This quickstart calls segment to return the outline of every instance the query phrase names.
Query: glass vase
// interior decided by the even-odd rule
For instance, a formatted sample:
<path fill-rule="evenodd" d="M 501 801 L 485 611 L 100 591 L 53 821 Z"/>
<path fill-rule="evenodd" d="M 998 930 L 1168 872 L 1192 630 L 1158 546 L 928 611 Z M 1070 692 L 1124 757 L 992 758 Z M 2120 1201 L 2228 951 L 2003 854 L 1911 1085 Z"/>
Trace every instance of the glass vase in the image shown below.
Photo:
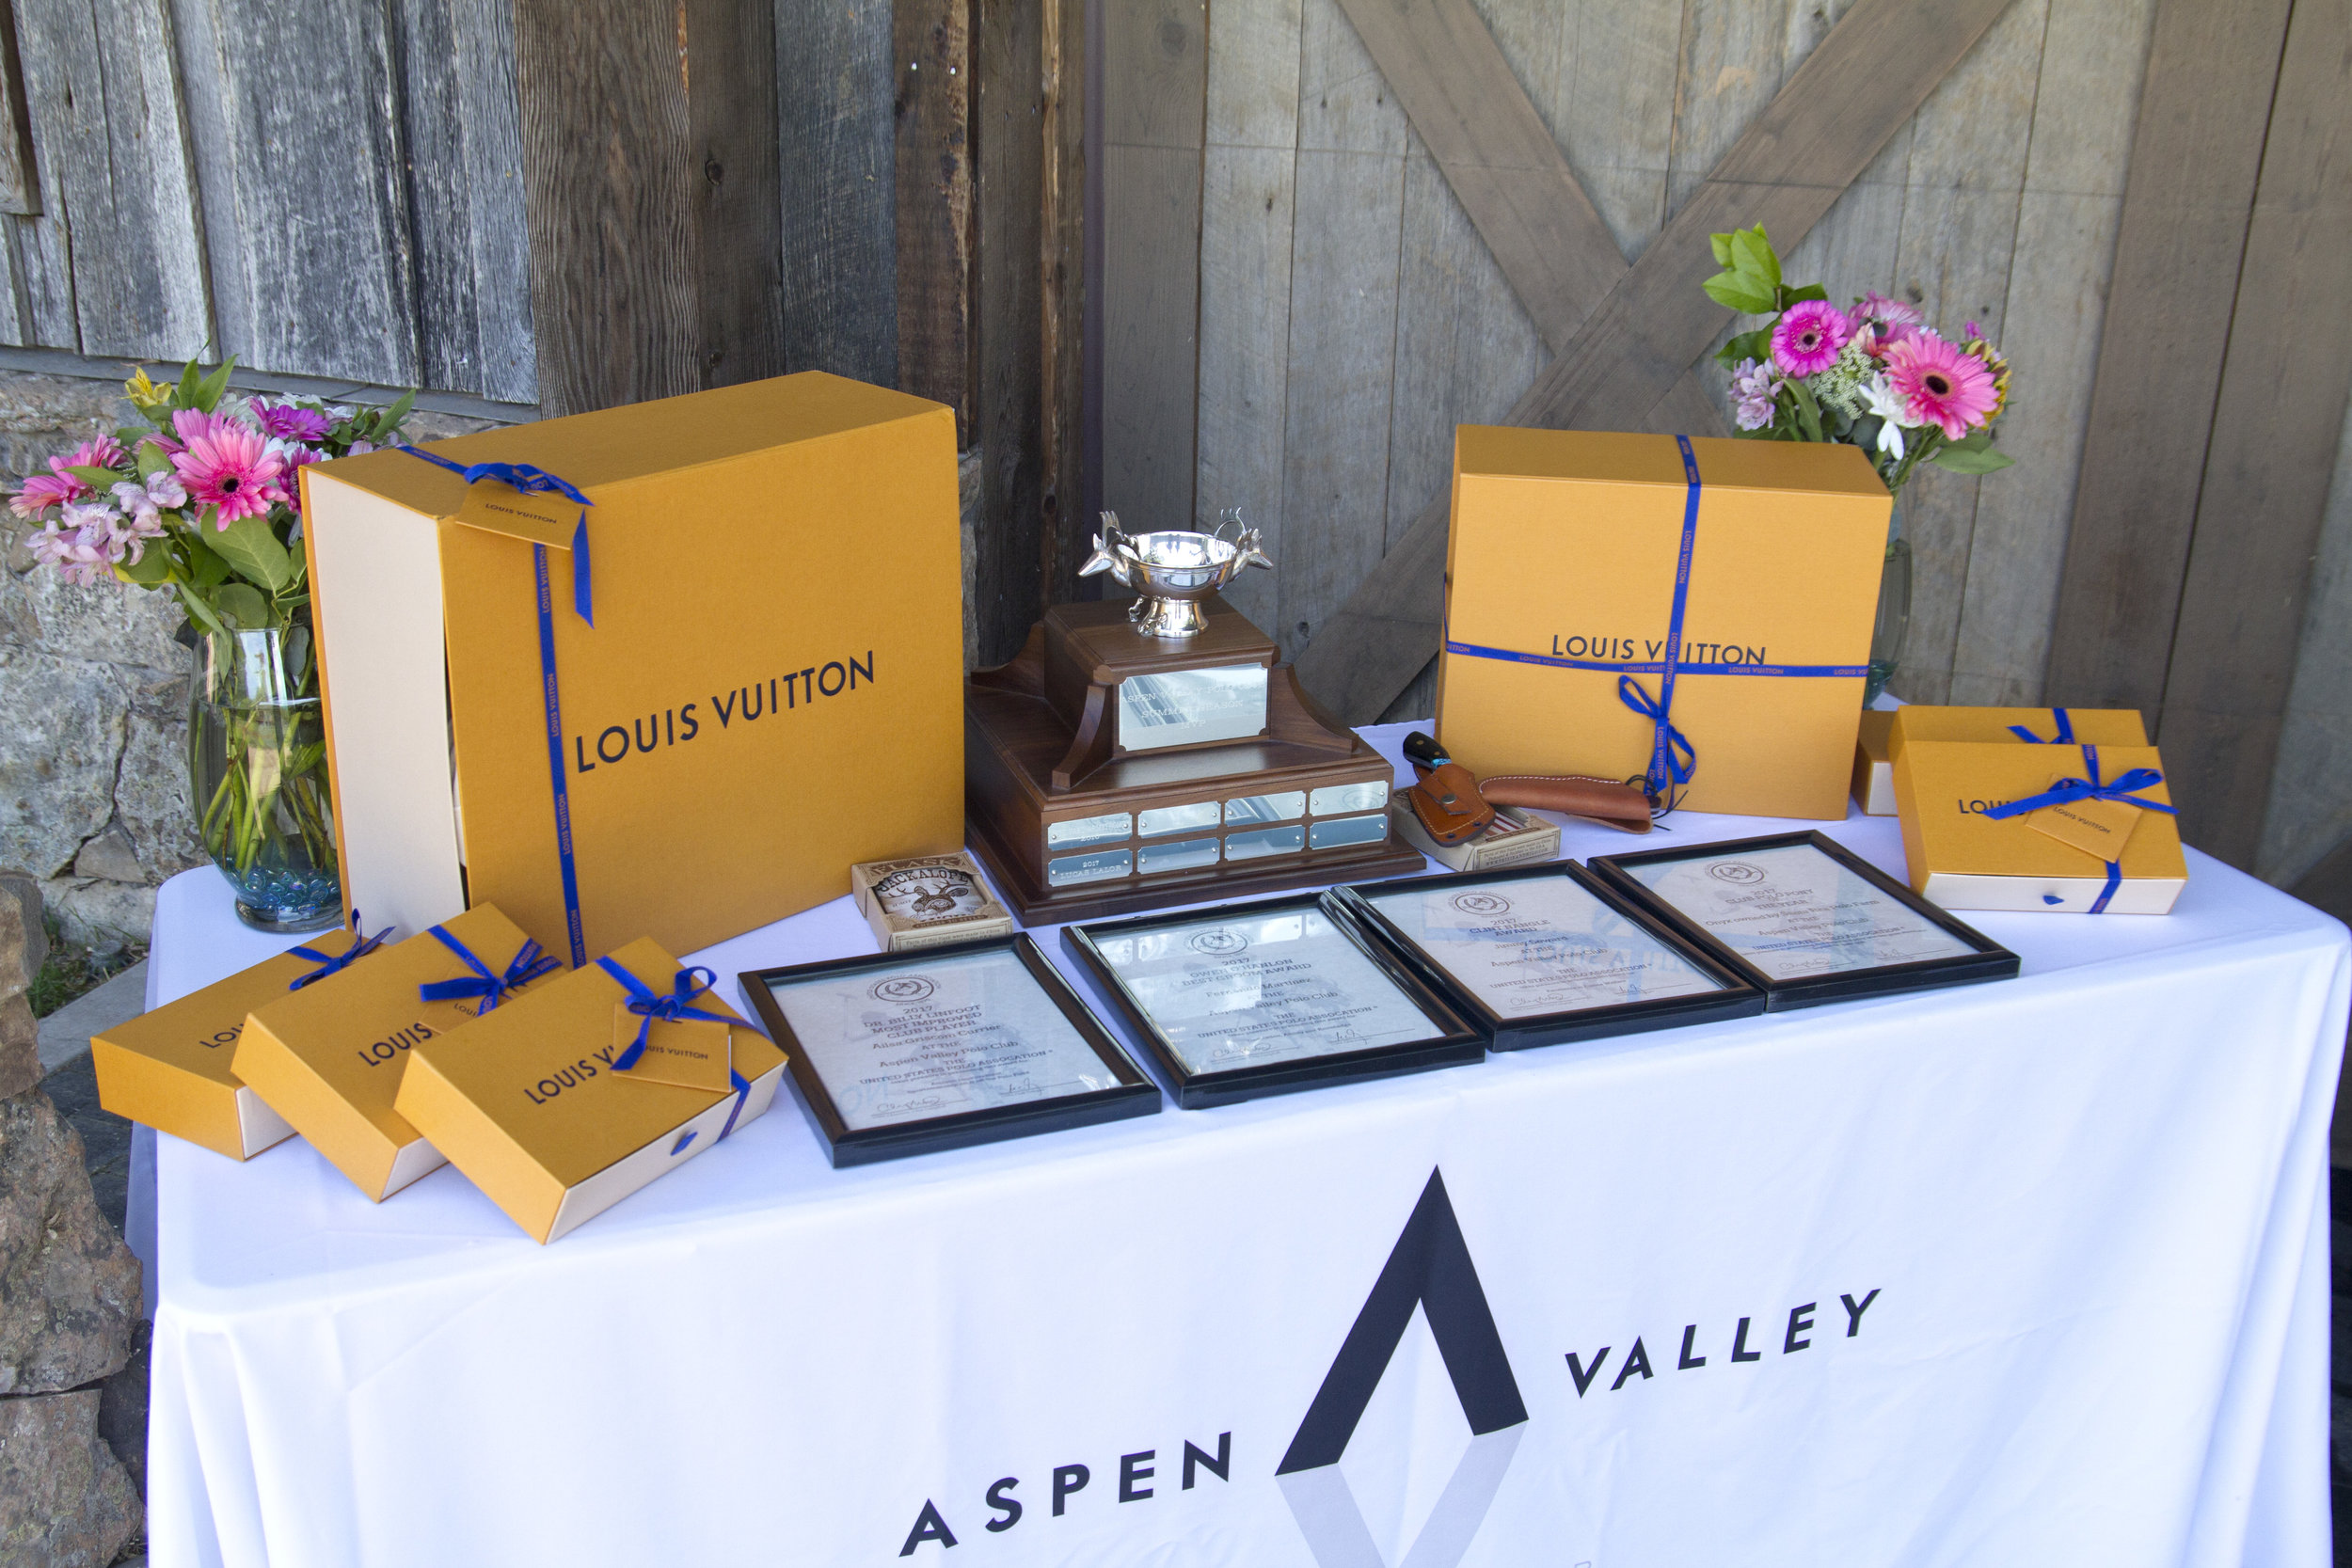
<path fill-rule="evenodd" d="M 1899 492 L 1890 523 L 1870 649 L 1864 698 L 1865 708 L 1874 703 L 1899 667 L 1911 623 L 1912 549 L 1900 530 L 1900 497 Z"/>
<path fill-rule="evenodd" d="M 340 878 L 315 662 L 308 626 L 233 631 L 201 637 L 189 725 L 191 799 L 199 817 L 199 837 L 236 894 L 236 914 L 246 925 L 263 931 L 292 933 L 326 929 L 342 920 Z"/>

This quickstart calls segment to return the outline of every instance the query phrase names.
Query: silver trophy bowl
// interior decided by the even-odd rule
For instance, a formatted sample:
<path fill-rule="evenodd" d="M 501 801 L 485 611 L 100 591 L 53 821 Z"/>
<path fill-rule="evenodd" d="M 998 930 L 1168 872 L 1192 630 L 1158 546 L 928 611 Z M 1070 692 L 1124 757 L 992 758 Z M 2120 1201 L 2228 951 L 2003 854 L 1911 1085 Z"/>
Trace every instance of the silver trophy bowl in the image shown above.
<path fill-rule="evenodd" d="M 1078 574 L 1086 577 L 1104 572 L 1140 594 L 1128 613 L 1140 635 L 1171 639 L 1187 639 L 1205 629 L 1208 622 L 1198 602 L 1216 592 L 1250 565 L 1272 568 L 1273 562 L 1262 552 L 1259 531 L 1245 524 L 1237 508 L 1227 510 L 1213 531 L 1166 531 L 1132 536 L 1120 528 L 1115 513 L 1102 513 L 1103 531 L 1093 538 L 1094 550 Z M 1229 527 L 1234 531 L 1233 538 L 1224 537 Z"/>

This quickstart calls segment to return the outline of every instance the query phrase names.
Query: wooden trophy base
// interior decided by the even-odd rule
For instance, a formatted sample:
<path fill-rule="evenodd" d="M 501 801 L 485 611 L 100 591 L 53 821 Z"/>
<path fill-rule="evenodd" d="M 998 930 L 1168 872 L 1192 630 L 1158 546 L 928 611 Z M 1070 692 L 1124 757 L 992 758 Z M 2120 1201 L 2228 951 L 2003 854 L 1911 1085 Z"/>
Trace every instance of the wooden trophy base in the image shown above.
<path fill-rule="evenodd" d="M 1184 641 L 1139 636 L 1129 623 L 1124 600 L 1055 606 L 1009 664 L 974 673 L 966 687 L 967 839 L 1025 926 L 1080 920 L 1341 881 L 1372 879 L 1423 871 L 1424 857 L 1391 835 L 1387 812 L 1394 773 L 1389 762 L 1307 696 L 1269 639 L 1214 596 L 1202 601 L 1209 628 Z M 1133 677 L 1253 667 L 1264 673 L 1264 728 L 1245 737 L 1136 750 L 1121 745 L 1120 683 Z"/>

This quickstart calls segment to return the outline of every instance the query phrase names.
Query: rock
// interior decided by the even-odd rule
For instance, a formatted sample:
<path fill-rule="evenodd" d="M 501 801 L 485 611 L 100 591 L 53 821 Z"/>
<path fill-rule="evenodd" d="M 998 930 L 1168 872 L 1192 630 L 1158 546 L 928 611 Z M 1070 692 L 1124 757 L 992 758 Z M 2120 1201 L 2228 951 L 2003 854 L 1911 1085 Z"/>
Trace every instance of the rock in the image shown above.
<path fill-rule="evenodd" d="M 156 889 L 105 880 L 64 878 L 41 883 L 45 903 L 57 921 L 64 941 L 94 949 L 118 948 L 126 941 L 144 941 L 152 922 Z"/>
<path fill-rule="evenodd" d="M 125 1468 L 140 1497 L 144 1498 L 150 1397 L 151 1323 L 143 1321 L 136 1325 L 131 1354 L 123 1369 L 108 1379 L 103 1387 L 97 1431 Z"/>
<path fill-rule="evenodd" d="M 145 881 L 158 883 L 179 871 L 208 863 L 209 857 L 199 838 L 196 815 L 190 805 L 187 742 L 188 677 L 159 680 L 136 695 L 128 718 L 124 750 L 113 794 L 118 821 L 130 834 Z"/>
<path fill-rule="evenodd" d="M 88 1390 L 0 1400 L 0 1563 L 36 1568 L 107 1568 L 144 1525 L 143 1508 L 130 1475 L 98 1434 L 101 1392 Z"/>
<path fill-rule="evenodd" d="M 42 905 L 39 885 L 28 876 L 18 873 L 0 873 L 0 997 L 24 989 L 46 959 L 49 943 L 42 919 Z"/>
<path fill-rule="evenodd" d="M 35 1091 L 0 1101 L 0 1394 L 61 1391 L 116 1373 L 129 1356 L 132 1327 L 142 1310 L 141 1267 L 97 1209 L 87 1171 L 83 1143 L 44 1095 Z"/>
<path fill-rule="evenodd" d="M 32 1013 L 28 996 L 21 992 L 0 1003 L 0 1098 L 13 1098 L 37 1085 L 44 1070 L 39 1053 L 39 1025 Z"/>
<path fill-rule="evenodd" d="M 113 797 L 134 684 L 119 667 L 92 660 L 70 659 L 0 643 L 0 863 L 47 878 L 64 874 L 81 847 L 115 816 Z"/>
<path fill-rule="evenodd" d="M 145 885 L 147 879 L 129 833 L 116 821 L 86 842 L 75 857 L 72 869 L 75 877 Z"/>

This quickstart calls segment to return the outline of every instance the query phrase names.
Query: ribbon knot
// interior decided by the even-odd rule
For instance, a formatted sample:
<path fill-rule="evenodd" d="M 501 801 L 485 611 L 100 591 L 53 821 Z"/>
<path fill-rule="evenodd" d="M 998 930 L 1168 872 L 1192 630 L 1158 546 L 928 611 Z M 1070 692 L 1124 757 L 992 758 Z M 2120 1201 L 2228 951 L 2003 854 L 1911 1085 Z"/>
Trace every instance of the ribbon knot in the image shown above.
<path fill-rule="evenodd" d="M 331 955 L 305 944 L 288 950 L 291 955 L 322 966 L 290 982 L 289 990 L 299 990 L 342 970 L 358 959 L 377 949 L 391 933 L 389 927 L 369 937 L 359 938 L 361 920 L 359 911 L 355 907 L 350 917 L 350 927 L 357 941 L 340 955 Z"/>
<path fill-rule="evenodd" d="M 2063 778 L 2041 794 L 1988 808 L 1984 815 L 1993 819 L 2006 819 L 2047 807 L 2092 800 L 2118 801 L 2144 809 L 2177 816 L 2175 807 L 2137 798 L 2137 792 L 2163 782 L 2162 775 L 2153 768 L 2138 768 L 2128 769 L 2110 784 L 2103 781 L 2096 746 L 2082 746 L 2088 779 Z M 2104 913 L 2123 880 L 2120 860 L 2106 860 L 2105 884 L 2088 912 Z M 2045 895 L 2045 902 L 2054 903 L 2063 901 Z"/>
<path fill-rule="evenodd" d="M 439 924 L 429 928 L 429 932 L 450 949 L 473 972 L 471 975 L 421 985 L 420 998 L 430 1002 L 480 997 L 482 1001 L 476 1016 L 486 1015 L 507 997 L 507 993 L 563 967 L 553 955 L 546 955 L 535 939 L 528 939 L 501 974 L 494 974 L 477 956 Z"/>
<path fill-rule="evenodd" d="M 663 995 L 654 990 L 607 956 L 597 958 L 597 965 L 625 987 L 630 996 L 627 1008 L 642 1020 L 633 1042 L 612 1065 L 617 1072 L 632 1069 L 646 1047 L 651 1023 L 656 1021 L 677 1022 L 691 1019 L 734 1025 L 736 1019 L 691 1006 L 693 998 L 711 990 L 717 977 L 713 971 L 701 966 L 679 970 L 674 977 L 671 994 Z"/>
<path fill-rule="evenodd" d="M 497 480 L 522 494 L 560 494 L 585 509 L 595 503 L 572 483 L 533 465 L 523 463 L 486 462 L 465 466 L 408 444 L 397 449 L 460 476 L 469 486 L 486 479 Z M 592 578 L 583 509 L 574 532 L 572 544 L 575 611 L 588 626 L 594 626 Z"/>
<path fill-rule="evenodd" d="M 2020 724 L 2009 726 L 2010 731 L 2023 741 L 2040 744 L 2074 744 L 2075 736 L 2068 710 L 2062 707 L 2054 707 L 2052 711 L 2057 733 L 2046 741 L 2026 725 Z"/>
<path fill-rule="evenodd" d="M 1688 784 L 1695 769 L 1695 751 L 1686 736 L 1670 722 L 1667 705 L 1654 699 L 1644 686 L 1629 675 L 1620 675 L 1618 689 L 1620 701 L 1628 707 L 1655 722 L 1657 737 L 1652 759 L 1645 776 L 1645 791 L 1655 799 L 1664 791 L 1669 781 L 1677 787 Z"/>

